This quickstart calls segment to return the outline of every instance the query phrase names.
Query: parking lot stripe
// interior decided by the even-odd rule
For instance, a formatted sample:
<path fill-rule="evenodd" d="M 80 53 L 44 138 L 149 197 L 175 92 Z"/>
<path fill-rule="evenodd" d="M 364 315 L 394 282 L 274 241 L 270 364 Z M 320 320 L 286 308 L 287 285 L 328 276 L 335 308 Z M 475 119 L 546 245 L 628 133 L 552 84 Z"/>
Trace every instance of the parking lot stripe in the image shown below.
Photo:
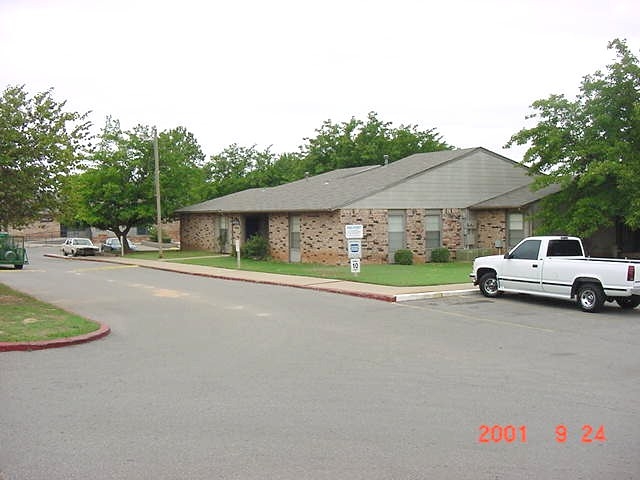
<path fill-rule="evenodd" d="M 546 332 L 554 334 L 555 330 L 547 328 L 534 326 L 513 322 L 483 318 L 456 312 L 451 312 L 430 307 L 426 307 L 414 305 L 410 305 L 406 303 L 397 303 L 398 306 L 420 309 L 430 310 L 442 314 L 461 318 L 467 320 L 477 321 L 499 325 L 511 326 L 516 327 Z"/>

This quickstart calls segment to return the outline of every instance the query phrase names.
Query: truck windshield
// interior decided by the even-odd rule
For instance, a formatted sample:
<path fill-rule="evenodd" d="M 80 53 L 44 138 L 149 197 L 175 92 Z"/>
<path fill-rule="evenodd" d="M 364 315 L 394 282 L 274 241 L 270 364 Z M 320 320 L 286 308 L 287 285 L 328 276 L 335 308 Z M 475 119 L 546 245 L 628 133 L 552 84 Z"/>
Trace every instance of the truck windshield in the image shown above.
<path fill-rule="evenodd" d="M 559 256 L 583 256 L 583 254 L 580 242 L 577 240 L 568 240 L 550 240 L 548 245 L 547 254 L 548 257 Z"/>

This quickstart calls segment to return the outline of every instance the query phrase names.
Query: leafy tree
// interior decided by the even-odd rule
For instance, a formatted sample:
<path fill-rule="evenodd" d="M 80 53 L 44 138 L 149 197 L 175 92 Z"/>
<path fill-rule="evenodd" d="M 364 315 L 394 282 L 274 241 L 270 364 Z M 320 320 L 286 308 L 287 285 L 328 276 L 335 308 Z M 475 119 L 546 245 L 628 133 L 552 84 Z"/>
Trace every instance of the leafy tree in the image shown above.
<path fill-rule="evenodd" d="M 58 191 L 65 176 L 79 166 L 79 159 L 88 147 L 89 123 L 86 119 L 87 115 L 65 110 L 66 101 L 59 102 L 54 99 L 52 89 L 30 96 L 23 86 L 10 86 L 3 91 L 0 103 L 0 228 L 6 229 L 10 226 L 19 227 L 27 224 L 34 219 L 44 210 L 55 211 L 59 204 Z"/>
<path fill-rule="evenodd" d="M 606 72 L 598 71 L 583 78 L 579 94 L 573 101 L 562 95 L 552 95 L 546 99 L 536 101 L 531 105 L 535 112 L 528 117 L 539 121 L 535 127 L 522 129 L 512 136 L 507 146 L 531 143 L 523 159 L 531 174 L 540 176 L 536 179 L 535 188 L 557 183 L 564 187 L 560 192 L 543 200 L 540 215 L 542 222 L 541 232 L 563 231 L 578 235 L 589 236 L 600 228 L 611 226 L 616 219 L 635 229 L 640 228 L 640 70 L 637 57 L 633 55 L 623 40 L 615 39 L 607 47 L 615 51 L 617 60 L 607 67 Z"/>
<path fill-rule="evenodd" d="M 122 131 L 118 121 L 108 119 L 99 144 L 91 159 L 93 166 L 83 173 L 69 179 L 65 189 L 67 200 L 66 221 L 81 221 L 102 229 L 113 231 L 127 249 L 126 237 L 132 226 L 154 224 L 156 217 L 154 172 L 153 135 L 151 127 L 139 125 L 129 132 Z M 171 219 L 175 208 L 202 200 L 204 180 L 201 167 L 204 156 L 199 145 L 193 135 L 181 126 L 158 134 L 158 146 L 160 161 L 160 172 L 162 220 Z"/>
<path fill-rule="evenodd" d="M 205 165 L 205 169 L 207 180 L 210 186 L 210 195 L 214 197 L 222 196 L 256 186 L 252 184 L 249 175 L 257 169 L 266 170 L 274 161 L 275 155 L 268 150 L 260 151 L 255 146 L 243 147 L 233 143 L 218 154 L 211 156 L 210 162 Z"/>
<path fill-rule="evenodd" d="M 299 165 L 298 178 L 306 171 L 312 174 L 322 173 L 333 169 L 367 165 L 374 165 L 383 163 L 386 155 L 390 163 L 415 153 L 444 150 L 453 148 L 442 140 L 440 135 L 434 129 L 420 130 L 414 125 L 401 125 L 394 129 L 391 122 L 382 122 L 375 112 L 370 112 L 365 121 L 352 117 L 349 121 L 335 124 L 328 120 L 324 122 L 321 128 L 316 130 L 317 134 L 316 138 L 306 138 L 306 144 L 302 148 L 302 160 Z"/>
<path fill-rule="evenodd" d="M 255 145 L 250 147 L 243 147 L 233 143 L 220 153 L 211 157 L 210 162 L 206 164 L 204 168 L 209 188 L 209 197 L 216 197 L 225 195 L 250 188 L 259 188 L 275 186 L 296 179 L 294 175 L 294 166 L 300 157 L 295 154 L 285 154 L 277 155 L 268 148 L 262 151 L 257 149 Z"/>
<path fill-rule="evenodd" d="M 452 148 L 440 139 L 440 135 L 433 129 L 422 131 L 415 126 L 401 126 L 393 129 L 390 122 L 381 122 L 372 111 L 364 121 L 353 118 L 349 121 L 337 124 L 327 121 L 316 131 L 318 135 L 314 138 L 305 138 L 306 144 L 300 148 L 300 152 L 277 155 L 268 150 L 260 151 L 254 146 L 247 148 L 233 144 L 220 153 L 213 156 L 205 168 L 209 186 L 210 197 L 218 197 L 250 188 L 270 187 L 303 178 L 306 173 L 317 174 L 336 169 L 356 166 L 382 164 L 386 155 L 390 162 L 415 153 L 442 150 Z"/>

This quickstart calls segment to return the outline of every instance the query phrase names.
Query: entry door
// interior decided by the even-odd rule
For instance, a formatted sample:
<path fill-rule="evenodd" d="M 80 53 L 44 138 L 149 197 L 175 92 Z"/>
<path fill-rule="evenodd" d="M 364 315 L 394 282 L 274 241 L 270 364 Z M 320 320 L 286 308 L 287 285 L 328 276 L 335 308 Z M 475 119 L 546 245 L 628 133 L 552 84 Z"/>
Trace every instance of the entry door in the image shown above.
<path fill-rule="evenodd" d="M 301 244 L 300 225 L 300 216 L 294 215 L 289 217 L 289 260 L 293 263 L 297 263 L 301 261 L 300 242 Z"/>

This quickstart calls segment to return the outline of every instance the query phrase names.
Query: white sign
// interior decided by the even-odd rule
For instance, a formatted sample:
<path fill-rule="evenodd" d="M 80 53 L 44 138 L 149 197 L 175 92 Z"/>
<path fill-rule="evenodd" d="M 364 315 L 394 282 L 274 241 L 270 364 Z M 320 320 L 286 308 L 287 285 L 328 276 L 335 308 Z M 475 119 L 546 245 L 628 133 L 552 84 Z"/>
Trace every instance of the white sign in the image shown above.
<path fill-rule="evenodd" d="M 359 258 L 352 258 L 351 260 L 350 258 L 351 273 L 360 273 L 360 267 L 361 263 Z"/>
<path fill-rule="evenodd" d="M 359 224 L 349 224 L 345 226 L 345 237 L 348 239 L 363 239 L 363 225 Z"/>
<path fill-rule="evenodd" d="M 349 259 L 356 258 L 361 258 L 362 249 L 361 244 L 361 239 L 351 239 L 347 241 L 348 257 Z"/>

